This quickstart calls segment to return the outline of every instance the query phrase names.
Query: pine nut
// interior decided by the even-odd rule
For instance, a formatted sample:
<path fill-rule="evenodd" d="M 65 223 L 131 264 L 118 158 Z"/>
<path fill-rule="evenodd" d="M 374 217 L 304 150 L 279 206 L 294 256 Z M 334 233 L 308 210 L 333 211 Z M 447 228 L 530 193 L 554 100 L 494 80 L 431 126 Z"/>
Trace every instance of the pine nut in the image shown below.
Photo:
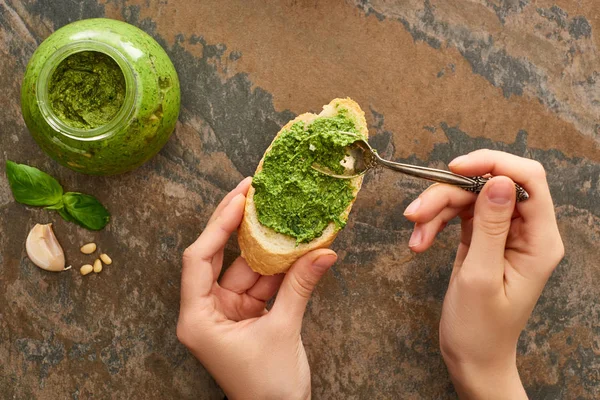
<path fill-rule="evenodd" d="M 94 261 L 93 267 L 93 271 L 96 273 L 98 273 L 102 271 L 102 264 L 99 258 Z"/>
<path fill-rule="evenodd" d="M 84 264 L 80 269 L 81 276 L 82 275 L 86 275 L 93 271 L 93 266 L 89 264 Z"/>
<path fill-rule="evenodd" d="M 105 265 L 109 265 L 112 264 L 112 260 L 108 255 L 103 253 L 103 254 L 100 255 L 100 258 Z"/>
<path fill-rule="evenodd" d="M 95 251 L 97 247 L 95 243 L 89 243 L 84 245 L 80 248 L 80 251 L 85 254 L 91 254 Z"/>

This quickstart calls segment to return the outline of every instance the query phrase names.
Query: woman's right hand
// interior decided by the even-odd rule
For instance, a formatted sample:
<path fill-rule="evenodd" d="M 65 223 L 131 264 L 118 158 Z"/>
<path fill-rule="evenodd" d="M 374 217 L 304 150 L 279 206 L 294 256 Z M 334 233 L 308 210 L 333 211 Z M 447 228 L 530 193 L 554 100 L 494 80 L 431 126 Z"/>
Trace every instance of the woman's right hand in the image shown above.
<path fill-rule="evenodd" d="M 454 217 L 460 216 L 462 229 L 460 242 L 443 306 L 440 328 L 440 348 L 460 398 L 479 399 L 527 399 L 516 366 L 516 349 L 518 339 L 549 277 L 564 255 L 564 248 L 556 222 L 554 208 L 543 167 L 539 162 L 496 151 L 480 150 L 455 159 L 449 166 L 453 172 L 469 176 L 483 175 L 489 173 L 494 176 L 485 186 L 478 196 L 455 187 L 436 184 L 427 189 L 406 209 L 405 216 L 416 224 L 409 245 L 414 252 L 422 252 L 431 246 L 437 233 Z M 513 180 L 521 185 L 531 194 L 528 200 L 515 204 L 515 189 Z"/>

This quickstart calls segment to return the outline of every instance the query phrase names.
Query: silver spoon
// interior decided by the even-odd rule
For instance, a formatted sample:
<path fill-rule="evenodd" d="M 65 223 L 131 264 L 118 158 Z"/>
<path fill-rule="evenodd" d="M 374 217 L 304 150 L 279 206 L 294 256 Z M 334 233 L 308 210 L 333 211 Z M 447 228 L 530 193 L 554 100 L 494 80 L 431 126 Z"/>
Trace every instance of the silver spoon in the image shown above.
<path fill-rule="evenodd" d="M 345 169 L 344 174 L 338 174 L 323 166 L 316 163 L 312 164 L 312 168 L 322 173 L 336 178 L 345 179 L 351 179 L 365 174 L 368 170 L 380 167 L 385 167 L 415 177 L 429 180 L 431 181 L 453 185 L 474 193 L 479 193 L 487 181 L 492 177 L 482 176 L 468 177 L 443 170 L 393 162 L 384 159 L 380 157 L 376 150 L 371 147 L 367 141 L 350 132 L 339 132 L 341 133 L 357 137 L 357 140 L 346 147 L 346 158 L 341 162 Z M 519 184 L 515 184 L 517 201 L 520 202 L 528 199 L 529 195 Z"/>

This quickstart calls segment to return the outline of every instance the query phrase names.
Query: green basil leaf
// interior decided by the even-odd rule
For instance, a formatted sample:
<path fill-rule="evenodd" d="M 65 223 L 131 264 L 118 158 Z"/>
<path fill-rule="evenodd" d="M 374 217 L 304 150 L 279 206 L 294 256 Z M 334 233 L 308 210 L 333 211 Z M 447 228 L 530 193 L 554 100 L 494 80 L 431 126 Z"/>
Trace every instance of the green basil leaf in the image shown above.
<path fill-rule="evenodd" d="M 63 201 L 67 215 L 73 218 L 74 222 L 90 230 L 99 230 L 105 227 L 110 219 L 110 215 L 106 208 L 93 196 L 75 192 L 68 192 L 63 195 Z M 60 212 L 62 217 L 68 220 L 63 213 Z"/>
<path fill-rule="evenodd" d="M 50 206 L 60 202 L 64 191 L 58 181 L 51 176 L 39 170 L 39 169 L 7 160 L 6 163 L 6 174 L 14 197 L 17 202 L 33 206 Z"/>
<path fill-rule="evenodd" d="M 63 203 L 62 197 L 60 202 L 56 204 L 51 206 L 45 207 L 45 209 L 49 210 L 53 210 L 57 211 L 60 216 L 65 220 L 69 222 L 76 222 L 74 218 L 66 211 L 64 201 Z"/>
<path fill-rule="evenodd" d="M 60 201 L 53 205 L 48 206 L 44 207 L 44 209 L 51 210 L 59 210 L 64 209 L 64 205 L 62 197 L 62 195 Z"/>
<path fill-rule="evenodd" d="M 67 212 L 65 208 L 61 208 L 56 210 L 63 219 L 69 222 L 77 223 L 77 221 Z"/>

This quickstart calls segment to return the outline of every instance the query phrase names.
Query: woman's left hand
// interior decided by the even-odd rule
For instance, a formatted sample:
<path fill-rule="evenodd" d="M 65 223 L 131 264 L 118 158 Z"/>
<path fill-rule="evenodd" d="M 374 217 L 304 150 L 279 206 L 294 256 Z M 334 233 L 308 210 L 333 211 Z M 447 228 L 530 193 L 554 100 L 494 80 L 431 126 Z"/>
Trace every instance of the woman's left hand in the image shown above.
<path fill-rule="evenodd" d="M 246 195 L 252 179 L 247 178 L 228 194 L 217 208 L 199 238 L 184 252 L 181 287 L 181 302 L 177 333 L 179 339 L 209 371 L 230 399 L 309 399 L 311 395 L 310 370 L 300 334 L 303 316 L 311 294 L 320 279 L 336 260 L 337 256 L 331 249 L 314 250 L 300 258 L 285 275 L 263 276 L 253 272 L 242 257 L 238 257 L 225 272 L 221 280 L 217 283 L 222 267 L 225 244 L 242 221 Z M 279 290 L 276 301 L 270 312 L 265 309 L 266 302 Z"/>

